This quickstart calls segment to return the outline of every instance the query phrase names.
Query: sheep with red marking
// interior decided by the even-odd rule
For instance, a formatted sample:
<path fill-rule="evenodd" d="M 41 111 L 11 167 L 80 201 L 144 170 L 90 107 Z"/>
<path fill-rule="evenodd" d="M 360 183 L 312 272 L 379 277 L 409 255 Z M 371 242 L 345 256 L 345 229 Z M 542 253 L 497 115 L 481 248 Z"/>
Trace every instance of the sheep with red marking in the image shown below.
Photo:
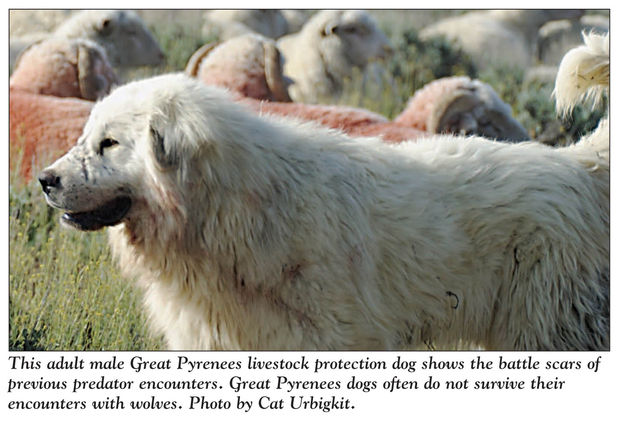
<path fill-rule="evenodd" d="M 282 66 L 283 60 L 273 40 L 254 34 L 246 34 L 229 40 L 221 44 L 207 44 L 194 53 L 188 62 L 186 68 L 186 73 L 197 78 L 206 84 L 225 87 L 246 97 L 257 99 L 276 101 L 290 101 L 287 89 L 289 82 L 285 78 L 282 72 Z"/>
<path fill-rule="evenodd" d="M 227 41 L 219 45 L 213 44 L 200 48 L 189 60 L 186 71 L 206 84 L 224 87 L 245 98 L 244 103 L 261 113 L 292 117 L 316 122 L 357 136 L 380 136 L 385 140 L 395 142 L 417 138 L 428 134 L 449 133 L 471 135 L 481 135 L 507 141 L 521 141 L 530 139 L 525 130 L 512 116 L 511 108 L 501 100 L 489 85 L 465 77 L 445 78 L 432 82 L 416 93 L 402 113 L 393 122 L 379 114 L 362 109 L 340 106 L 315 105 L 300 103 L 276 103 L 289 100 L 285 89 L 287 84 L 281 70 L 280 56 L 271 41 L 256 35 L 245 35 Z M 269 100 L 260 104 L 257 100 Z M 272 53 L 269 60 L 267 52 Z"/>
<path fill-rule="evenodd" d="M 426 131 L 411 127 L 398 124 L 379 114 L 367 110 L 345 106 L 315 105 L 296 103 L 267 102 L 250 99 L 243 99 L 244 103 L 263 115 L 273 115 L 290 117 L 318 123 L 330 128 L 337 129 L 353 136 L 377 136 L 388 142 L 399 142 L 416 139 L 430 135 Z"/>
<path fill-rule="evenodd" d="M 433 134 L 448 133 L 460 135 L 477 135 L 510 142 L 517 142 L 529 140 L 529 135 L 523 126 L 513 117 L 511 107 L 502 101 L 491 86 L 481 81 L 462 76 L 443 78 L 434 81 L 419 89 L 408 102 L 403 112 L 395 118 L 394 122 L 399 125 L 418 128 Z"/>
<path fill-rule="evenodd" d="M 10 89 L 20 89 L 35 93 L 51 95 L 62 97 L 75 97 L 90 100 L 95 100 L 109 93 L 112 86 L 118 83 L 118 79 L 103 48 L 89 40 L 83 39 L 51 38 L 34 44 L 21 54 L 10 80 Z"/>
<path fill-rule="evenodd" d="M 186 69 L 187 74 L 195 77 L 206 84 L 227 88 L 242 97 L 241 102 L 262 114 L 270 114 L 292 117 L 319 123 L 331 128 L 339 129 L 351 135 L 368 136 L 378 135 L 388 141 L 397 142 L 421 137 L 426 134 L 412 127 L 403 127 L 393 123 L 383 116 L 363 109 L 341 106 L 312 105 L 300 103 L 280 103 L 290 101 L 287 91 L 288 80 L 282 73 L 281 57 L 273 41 L 258 35 L 249 34 L 234 38 L 220 44 L 208 44 L 199 49 L 189 60 Z"/>
<path fill-rule="evenodd" d="M 36 35 L 32 37 L 26 35 L 11 39 L 10 55 L 10 64 L 14 66 L 17 55 L 25 48 L 35 41 L 49 37 L 80 38 L 92 40 L 103 47 L 111 63 L 117 68 L 122 69 L 140 66 L 154 66 L 162 64 L 165 57 L 158 43 L 141 18 L 134 12 L 127 10 L 84 10 L 73 14 L 51 33 Z"/>
<path fill-rule="evenodd" d="M 52 38 L 33 45 L 22 54 L 10 79 L 10 142 L 12 154 L 21 156 L 21 164 L 12 163 L 12 168 L 19 168 L 22 176 L 28 181 L 33 167 L 37 167 L 60 155 L 72 146 L 80 135 L 93 105 L 90 101 L 99 99 L 106 95 L 118 81 L 104 50 L 92 41 L 81 39 Z"/>
<path fill-rule="evenodd" d="M 11 169 L 19 169 L 20 174 L 26 181 L 30 180 L 33 171 L 35 172 L 42 166 L 61 155 L 74 145 L 81 133 L 93 106 L 92 102 L 71 97 L 66 98 L 32 93 L 18 89 L 11 89 L 9 98 L 11 162 Z"/>

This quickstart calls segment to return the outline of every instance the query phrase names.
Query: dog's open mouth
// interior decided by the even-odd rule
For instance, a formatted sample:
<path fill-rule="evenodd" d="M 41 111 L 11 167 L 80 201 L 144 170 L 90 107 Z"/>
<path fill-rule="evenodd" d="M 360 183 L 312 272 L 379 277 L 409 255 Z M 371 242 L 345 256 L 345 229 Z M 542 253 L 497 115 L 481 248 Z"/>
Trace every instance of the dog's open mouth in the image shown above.
<path fill-rule="evenodd" d="M 117 198 L 94 210 L 85 212 L 66 213 L 62 216 L 61 221 L 66 224 L 77 229 L 85 231 L 92 231 L 97 230 L 106 226 L 111 226 L 117 224 L 122 220 L 129 210 L 131 206 L 131 199 L 125 195 Z"/>

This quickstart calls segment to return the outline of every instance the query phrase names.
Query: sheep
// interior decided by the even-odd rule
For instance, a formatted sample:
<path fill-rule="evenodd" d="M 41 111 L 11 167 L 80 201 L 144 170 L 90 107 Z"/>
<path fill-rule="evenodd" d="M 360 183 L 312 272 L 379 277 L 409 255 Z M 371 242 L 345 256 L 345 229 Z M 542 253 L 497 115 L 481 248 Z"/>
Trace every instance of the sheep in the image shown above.
<path fill-rule="evenodd" d="M 529 135 L 522 125 L 513 117 L 511 107 L 502 101 L 491 86 L 478 80 L 472 80 L 466 76 L 442 78 L 432 82 L 416 92 L 409 102 L 403 112 L 395 118 L 394 122 L 400 125 L 418 128 L 433 134 L 446 133 L 465 135 L 477 135 L 510 142 L 519 142 L 529 140 Z"/>
<path fill-rule="evenodd" d="M 395 142 L 420 137 L 424 135 L 451 132 L 458 134 L 475 134 L 515 142 L 530 139 L 525 130 L 512 116 L 510 107 L 501 100 L 489 85 L 465 77 L 445 78 L 432 82 L 416 93 L 404 111 L 392 122 L 381 115 L 362 109 L 340 106 L 311 105 L 300 103 L 259 103 L 255 100 L 284 101 L 279 95 L 288 96 L 279 61 L 279 54 L 270 40 L 257 35 L 243 35 L 219 44 L 206 45 L 193 54 L 186 67 L 187 74 L 196 77 L 205 84 L 224 87 L 244 98 L 243 102 L 259 112 L 299 118 L 316 122 L 331 128 L 339 129 L 351 135 L 366 136 L 380 135 L 386 141 Z M 269 61 L 267 52 L 271 53 Z"/>
<path fill-rule="evenodd" d="M 86 10 L 74 14 L 47 37 L 83 38 L 95 41 L 105 49 L 108 57 L 114 67 L 123 69 L 138 66 L 155 66 L 160 64 L 164 61 L 165 57 L 157 41 L 140 18 L 133 12 L 126 10 Z M 10 63 L 13 67 L 16 59 L 15 53 L 24 47 L 24 43 L 19 40 L 10 43 L 15 46 L 10 49 L 11 55 Z M 31 38 L 28 43 L 36 41 Z M 42 35 L 35 37 L 41 39 Z"/>
<path fill-rule="evenodd" d="M 364 11 L 342 10 L 320 11 L 311 18 L 298 33 L 278 38 L 278 47 L 285 57 L 285 74 L 296 81 L 289 88 L 290 97 L 295 101 L 315 103 L 323 98 L 339 96 L 344 80 L 352 75 L 353 68 L 364 69 L 371 59 L 386 58 L 392 51 L 389 41 L 370 15 Z"/>
<path fill-rule="evenodd" d="M 577 20 L 559 20 L 548 22 L 541 27 L 538 34 L 538 48 L 537 55 L 538 59 L 541 63 L 546 65 L 557 66 L 566 52 L 576 46 L 582 43 L 582 39 L 580 35 L 584 32 L 591 31 L 604 34 L 609 32 L 609 18 L 605 16 L 593 14 L 595 15 L 586 15 Z M 554 66 L 554 77 L 557 70 Z"/>
<path fill-rule="evenodd" d="M 188 75 L 196 77 L 206 84 L 226 87 L 244 96 L 263 100 L 282 101 L 291 101 L 287 89 L 289 82 L 282 74 L 282 58 L 274 41 L 262 36 L 254 34 L 246 34 L 229 40 L 220 44 L 207 44 L 194 53 L 188 62 L 185 70 Z"/>
<path fill-rule="evenodd" d="M 280 116 L 300 119 L 307 122 L 311 121 L 329 128 L 337 129 L 351 136 L 376 136 L 389 143 L 396 143 L 420 138 L 430 135 L 426 132 L 412 127 L 400 125 L 390 121 L 385 116 L 363 109 L 344 106 L 320 105 L 314 105 L 299 103 L 268 102 L 251 99 L 242 99 L 241 102 L 263 116 Z"/>
<path fill-rule="evenodd" d="M 32 172 L 37 170 L 47 162 L 61 155 L 74 145 L 81 133 L 93 106 L 93 102 L 71 97 L 65 98 L 31 93 L 22 89 L 11 89 L 9 100 L 10 126 L 11 168 L 18 169 L 20 176 L 26 181 L 31 179 Z"/>
<path fill-rule="evenodd" d="M 256 33 L 274 39 L 278 38 L 289 33 L 289 24 L 280 10 L 270 9 L 252 10 L 254 9 L 240 9 L 238 10 L 213 10 L 207 11 L 204 15 L 204 23 L 202 29 L 203 36 L 207 37 L 216 33 L 222 41 L 227 39 L 248 33 Z"/>
<path fill-rule="evenodd" d="M 13 149 L 12 153 L 21 155 L 21 164 L 12 164 L 23 178 L 29 180 L 33 166 L 40 166 L 52 158 L 60 155 L 72 146 L 80 135 L 93 105 L 89 100 L 96 100 L 106 95 L 117 82 L 117 78 L 107 58 L 104 50 L 92 41 L 81 39 L 52 38 L 36 44 L 32 46 L 20 56 L 16 69 L 10 80 L 10 143 Z"/>
<path fill-rule="evenodd" d="M 248 100 L 244 102 L 262 114 L 270 114 L 293 117 L 316 122 L 331 128 L 339 129 L 350 135 L 359 136 L 379 136 L 387 142 L 399 142 L 436 134 L 477 135 L 514 143 L 531 139 L 521 124 L 513 118 L 510 106 L 504 103 L 490 86 L 480 81 L 465 77 L 441 78 L 432 82 L 416 92 L 400 115 L 391 121 L 380 115 L 366 110 L 342 106 L 309 105 L 300 103 L 276 103 Z"/>
<path fill-rule="evenodd" d="M 539 28 L 550 20 L 579 18 L 584 12 L 580 10 L 558 10 L 505 10 L 475 11 L 441 20 L 425 28 L 420 32 L 420 36 L 426 39 L 443 36 L 458 43 L 462 49 L 472 56 L 478 69 L 482 70 L 491 66 L 515 67 L 525 69 L 533 64 L 536 50 Z"/>
<path fill-rule="evenodd" d="M 52 95 L 63 97 L 75 97 L 90 100 L 96 100 L 106 95 L 114 84 L 118 83 L 117 77 L 103 49 L 92 41 L 85 39 L 50 38 L 32 45 L 22 53 L 17 62 L 16 67 L 10 78 L 10 89 L 20 89 L 34 93 Z"/>
<path fill-rule="evenodd" d="M 67 10 L 9 10 L 10 60 L 10 66 L 12 70 L 16 60 L 21 52 L 32 44 L 42 40 L 49 36 L 54 29 L 71 15 L 71 11 Z"/>
<path fill-rule="evenodd" d="M 162 64 L 165 58 L 164 54 L 154 37 L 145 24 L 134 12 L 126 10 L 90 10 L 77 13 L 56 29 L 55 35 L 71 38 L 82 37 L 97 41 L 106 51 L 109 59 L 115 67 L 155 66 Z"/>

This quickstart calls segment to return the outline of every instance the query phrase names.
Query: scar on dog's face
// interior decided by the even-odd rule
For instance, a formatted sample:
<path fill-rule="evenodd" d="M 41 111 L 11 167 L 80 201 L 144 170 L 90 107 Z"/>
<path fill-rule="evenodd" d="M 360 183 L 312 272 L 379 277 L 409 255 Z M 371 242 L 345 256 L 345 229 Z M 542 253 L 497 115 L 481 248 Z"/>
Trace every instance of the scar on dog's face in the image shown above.
<path fill-rule="evenodd" d="M 128 120 L 121 117 L 106 122 L 94 120 L 92 115 L 76 145 L 65 155 L 41 172 L 38 178 L 49 206 L 65 211 L 61 219 L 62 223 L 80 230 L 91 231 L 121 223 L 131 210 L 138 193 L 145 162 L 136 153 L 137 147 L 141 145 L 141 140 L 149 137 L 147 125 L 144 133 L 136 132 L 134 136 L 132 130 L 138 130 L 137 126 L 128 126 Z"/>

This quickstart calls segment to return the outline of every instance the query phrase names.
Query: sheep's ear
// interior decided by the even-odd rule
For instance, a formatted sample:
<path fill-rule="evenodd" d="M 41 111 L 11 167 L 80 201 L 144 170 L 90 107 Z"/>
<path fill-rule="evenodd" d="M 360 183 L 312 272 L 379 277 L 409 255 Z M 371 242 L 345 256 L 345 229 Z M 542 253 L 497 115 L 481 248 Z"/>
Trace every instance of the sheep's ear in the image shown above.
<path fill-rule="evenodd" d="M 217 42 L 211 42 L 213 43 L 206 44 L 199 48 L 189 59 L 185 69 L 185 73 L 190 76 L 197 77 L 199 69 L 199 67 L 202 62 L 215 47 L 220 44 Z"/>
<path fill-rule="evenodd" d="M 274 101 L 287 102 L 291 102 L 287 89 L 287 85 L 282 74 L 281 55 L 274 43 L 267 41 L 263 43 L 264 53 L 265 76 Z"/>
<path fill-rule="evenodd" d="M 78 46 L 77 65 L 77 71 L 79 87 L 82 98 L 89 100 L 97 100 L 107 89 L 107 78 L 100 76 L 98 69 L 99 55 L 97 51 L 82 44 Z"/>
<path fill-rule="evenodd" d="M 173 167 L 177 164 L 177 158 L 173 151 L 167 149 L 165 138 L 160 132 L 151 125 L 149 130 L 151 142 L 155 159 L 160 167 L 163 169 L 169 169 Z"/>

